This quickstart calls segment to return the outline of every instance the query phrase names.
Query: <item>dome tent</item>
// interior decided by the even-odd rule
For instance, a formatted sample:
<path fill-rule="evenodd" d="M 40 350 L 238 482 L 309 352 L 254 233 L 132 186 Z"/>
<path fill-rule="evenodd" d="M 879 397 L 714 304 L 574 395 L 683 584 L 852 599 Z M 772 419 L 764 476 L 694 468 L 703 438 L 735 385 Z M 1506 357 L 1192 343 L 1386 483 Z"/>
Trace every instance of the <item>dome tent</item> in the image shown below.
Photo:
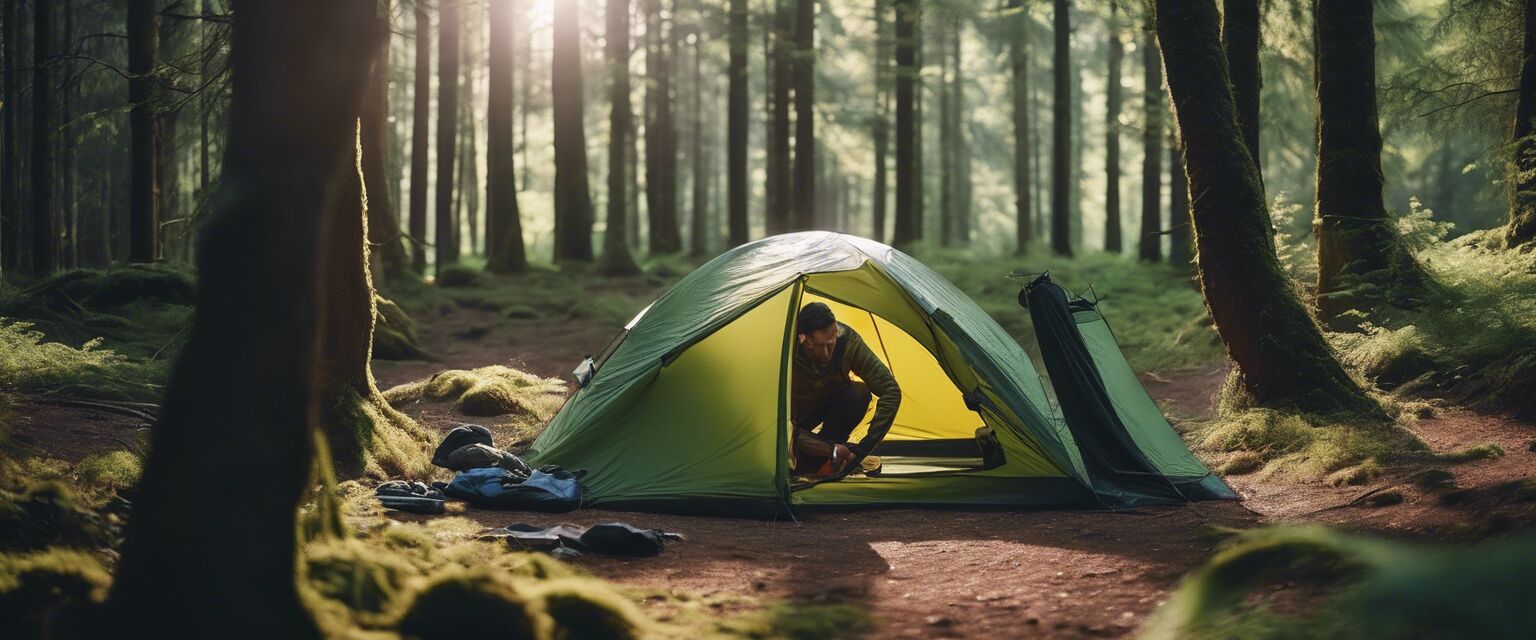
<path fill-rule="evenodd" d="M 972 507 L 1130 506 L 1234 497 L 1230 489 L 1194 458 L 1137 381 L 1097 311 L 1083 301 L 1069 302 L 1059 287 L 1045 281 L 1030 289 L 1029 304 L 1062 406 L 1053 405 L 1031 360 L 1015 341 L 962 292 L 915 259 L 878 242 L 842 234 L 805 232 L 774 236 L 734 248 L 688 274 L 634 319 L 595 364 L 595 370 L 529 449 L 530 462 L 588 470 L 584 482 L 588 504 L 616 508 L 704 513 L 775 514 L 810 508 L 897 506 Z M 789 373 L 797 309 L 814 299 L 831 305 L 839 320 L 857 330 L 895 376 L 904 396 L 895 423 L 875 453 L 886 461 L 882 475 L 793 487 L 788 460 Z M 983 464 L 977 429 L 989 426 L 1003 455 L 1001 463 Z"/>

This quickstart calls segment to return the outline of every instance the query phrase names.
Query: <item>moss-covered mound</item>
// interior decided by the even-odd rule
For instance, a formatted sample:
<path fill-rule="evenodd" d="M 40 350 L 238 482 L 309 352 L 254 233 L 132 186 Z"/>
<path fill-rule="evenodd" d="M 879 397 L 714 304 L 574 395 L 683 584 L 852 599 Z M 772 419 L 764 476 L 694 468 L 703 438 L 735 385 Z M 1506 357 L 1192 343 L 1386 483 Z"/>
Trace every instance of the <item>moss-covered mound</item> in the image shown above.
<path fill-rule="evenodd" d="M 641 637 L 647 626 L 647 620 L 634 604 L 601 581 L 591 579 L 568 578 L 539 583 L 530 590 L 555 624 L 553 638 L 557 640 L 580 640 L 590 638 L 601 638 L 615 640 L 629 640 Z"/>
<path fill-rule="evenodd" d="M 126 266 L 103 270 L 77 270 L 58 274 L 0 300 L 0 316 L 31 322 L 52 340 L 77 347 L 99 338 L 111 349 L 134 358 L 166 357 L 177 351 L 187 336 L 195 301 L 195 285 L 191 273 L 176 268 L 157 266 Z"/>
<path fill-rule="evenodd" d="M 376 359 L 391 360 L 418 359 L 429 359 L 430 357 L 421 347 L 416 323 L 399 305 L 390 300 L 375 296 L 376 309 L 372 356 Z"/>
<path fill-rule="evenodd" d="M 93 548 L 107 545 L 115 537 L 111 527 L 97 514 L 79 504 L 71 490 L 61 482 L 41 482 L 18 497 L 0 490 L 0 551 L 36 551 L 52 546 L 76 548 Z"/>
<path fill-rule="evenodd" d="M 544 420 L 551 418 L 564 398 L 565 384 L 558 379 L 541 377 L 501 365 L 495 365 L 471 370 L 446 370 L 425 379 L 404 384 L 388 390 L 383 394 L 392 404 L 399 406 L 426 401 L 439 402 L 452 402 L 455 409 L 468 416 L 495 416 L 512 415 Z"/>
<path fill-rule="evenodd" d="M 0 621 L 5 621 L 0 628 L 0 635 L 10 638 L 25 638 L 96 637 L 90 630 L 111 583 L 111 578 L 99 560 L 87 553 L 62 549 L 52 549 L 42 552 L 27 554 L 0 554 Z"/>
<path fill-rule="evenodd" d="M 397 627 L 402 637 L 423 640 L 460 640 L 464 638 L 491 637 L 509 640 L 538 640 L 548 637 L 549 620 L 538 602 L 524 596 L 510 580 L 500 573 L 483 569 L 445 571 L 432 578 L 414 597 L 399 619 Z"/>

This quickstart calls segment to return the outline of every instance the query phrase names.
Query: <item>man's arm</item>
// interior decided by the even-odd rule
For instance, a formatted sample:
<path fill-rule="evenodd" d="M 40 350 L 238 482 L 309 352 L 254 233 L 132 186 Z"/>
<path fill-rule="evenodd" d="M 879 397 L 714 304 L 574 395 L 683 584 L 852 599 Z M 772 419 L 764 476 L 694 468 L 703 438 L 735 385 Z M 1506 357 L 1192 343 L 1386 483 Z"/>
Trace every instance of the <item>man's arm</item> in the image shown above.
<path fill-rule="evenodd" d="M 869 455 L 888 433 L 896 416 L 901 400 L 901 392 L 895 378 L 862 339 L 858 337 L 848 345 L 849 368 L 859 376 L 878 399 L 877 405 L 867 433 L 853 449 L 854 455 L 860 458 Z"/>

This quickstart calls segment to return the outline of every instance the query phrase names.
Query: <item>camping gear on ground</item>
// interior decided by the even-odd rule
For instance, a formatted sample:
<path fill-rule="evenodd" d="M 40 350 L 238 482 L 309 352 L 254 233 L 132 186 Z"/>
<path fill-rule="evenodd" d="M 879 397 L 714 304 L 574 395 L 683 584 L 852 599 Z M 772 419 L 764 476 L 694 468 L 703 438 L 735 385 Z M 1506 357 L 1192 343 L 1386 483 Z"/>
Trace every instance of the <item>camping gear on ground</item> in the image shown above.
<path fill-rule="evenodd" d="M 463 469 L 451 467 L 448 458 L 451 453 L 472 444 L 494 445 L 492 434 L 486 426 L 471 424 L 462 424 L 450 430 L 444 437 L 434 452 L 432 460 L 433 465 L 456 471 Z"/>
<path fill-rule="evenodd" d="M 734 248 L 693 271 L 635 317 L 597 361 L 589 381 L 574 394 L 524 456 L 534 465 L 554 464 L 593 470 L 583 481 L 588 505 L 644 510 L 772 515 L 817 508 L 845 509 L 867 506 L 993 507 L 1092 506 L 1119 508 L 1233 497 L 1234 493 L 1191 454 L 1131 372 L 1098 308 L 1065 300 L 1043 282 L 1025 296 L 1059 404 L 1046 392 L 1046 382 L 1019 344 L 967 296 L 914 258 L 877 242 L 837 233 L 805 232 L 771 237 Z M 875 450 L 884 463 L 881 474 L 791 486 L 788 391 L 796 312 L 812 301 L 827 303 L 840 321 L 857 331 L 895 376 L 904 398 L 888 435 Z M 977 439 L 977 428 L 990 427 L 998 444 Z M 867 431 L 868 417 L 850 436 L 855 441 Z"/>
<path fill-rule="evenodd" d="M 482 532 L 480 539 L 506 539 L 511 546 L 525 550 L 586 552 L 629 557 L 650 557 L 662 553 L 666 540 L 684 540 L 683 535 L 655 529 L 643 529 L 624 522 L 599 523 L 588 528 L 570 524 L 561 524 L 543 528 L 528 523 L 516 523 L 506 527 Z"/>
<path fill-rule="evenodd" d="M 483 444 L 477 443 L 461 447 L 447 455 L 448 468 L 456 471 L 488 467 L 499 467 L 523 476 L 531 475 L 532 470 L 525 462 L 512 453 Z"/>
<path fill-rule="evenodd" d="M 494 509 L 562 512 L 577 509 L 582 505 L 582 490 L 578 480 L 583 472 L 569 472 L 555 465 L 548 465 L 532 472 L 526 476 L 498 467 L 470 469 L 457 474 L 444 490 L 447 496 L 463 500 L 476 507 Z"/>
<path fill-rule="evenodd" d="M 395 480 L 380 484 L 376 489 L 376 496 L 384 507 L 407 512 L 432 515 L 445 513 L 445 497 L 444 492 L 420 482 L 411 482 Z"/>

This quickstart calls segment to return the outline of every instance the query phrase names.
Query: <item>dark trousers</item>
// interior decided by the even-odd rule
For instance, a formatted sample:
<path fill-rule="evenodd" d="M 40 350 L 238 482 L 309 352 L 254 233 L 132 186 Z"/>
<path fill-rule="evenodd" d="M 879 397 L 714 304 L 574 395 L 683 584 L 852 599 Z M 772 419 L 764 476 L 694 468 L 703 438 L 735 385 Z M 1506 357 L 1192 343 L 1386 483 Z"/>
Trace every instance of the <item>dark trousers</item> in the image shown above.
<path fill-rule="evenodd" d="M 830 391 L 820 404 L 804 415 L 797 428 L 809 431 L 820 425 L 814 436 L 806 436 L 803 431 L 801 437 L 817 437 L 832 444 L 846 444 L 852 432 L 864 418 L 872 396 L 867 386 L 862 382 L 852 382 Z M 827 456 L 797 447 L 797 469 L 815 470 L 828 460 Z"/>

